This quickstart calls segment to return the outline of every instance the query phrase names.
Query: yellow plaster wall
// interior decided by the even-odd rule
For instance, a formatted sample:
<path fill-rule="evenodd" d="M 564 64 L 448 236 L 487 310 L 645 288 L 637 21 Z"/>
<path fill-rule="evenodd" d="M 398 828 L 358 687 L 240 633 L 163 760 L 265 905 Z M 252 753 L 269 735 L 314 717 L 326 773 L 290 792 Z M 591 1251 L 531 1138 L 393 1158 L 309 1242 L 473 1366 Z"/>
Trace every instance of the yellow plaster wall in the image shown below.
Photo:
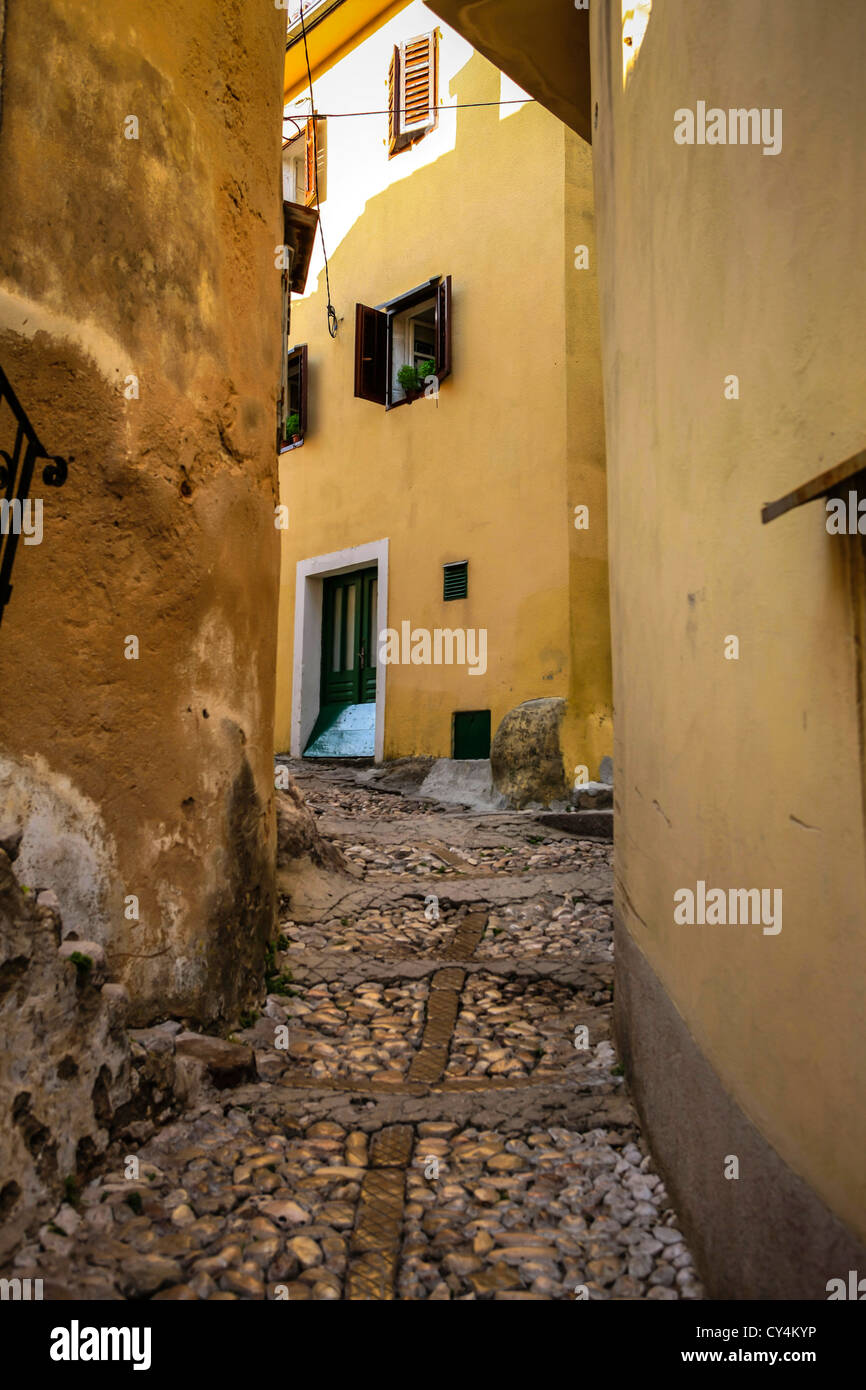
<path fill-rule="evenodd" d="M 617 911 L 659 975 L 722 1082 L 781 1155 L 860 1235 L 866 1234 L 864 1059 L 866 1051 L 866 896 L 855 654 L 844 537 L 828 536 L 820 501 L 762 527 L 760 506 L 862 448 L 866 429 L 863 395 L 866 325 L 863 309 L 865 189 L 862 176 L 866 10 L 858 0 L 839 0 L 830 13 L 804 0 L 730 0 L 721 7 L 669 0 L 655 7 L 631 80 L 623 93 L 619 6 L 594 10 L 593 73 L 599 115 L 593 143 L 600 245 L 614 646 L 618 828 L 616 845 Z M 698 102 L 783 109 L 783 148 L 776 157 L 751 146 L 677 146 L 673 112 Z M 677 926 L 673 919 L 673 893 L 702 879 L 712 886 L 782 888 L 783 927 L 774 937 L 753 926 Z M 739 636 L 739 661 L 724 660 L 725 636 Z M 739 375 L 740 400 L 725 400 L 724 378 Z"/>
<path fill-rule="evenodd" d="M 565 725 L 568 759 L 593 764 L 610 748 L 607 732 L 584 734 L 599 710 L 609 711 L 609 665 L 594 651 L 605 616 L 599 566 L 604 550 L 601 507 L 596 506 L 591 561 L 576 560 L 581 541 L 572 525 L 572 494 L 596 498 L 603 448 L 594 271 L 576 273 L 569 248 L 591 236 L 588 159 L 581 164 L 572 145 L 580 142 L 543 108 L 529 103 L 501 119 L 496 106 L 458 111 L 455 141 L 431 164 L 425 142 L 389 162 L 393 183 L 371 197 L 329 259 L 332 296 L 342 321 L 336 341 L 327 336 L 323 275 L 315 292 L 292 304 L 292 343 L 308 342 L 311 368 L 309 433 L 304 445 L 281 460 L 281 498 L 289 507 L 290 527 L 283 535 L 276 747 L 289 747 L 296 561 L 386 537 L 390 540 L 389 626 L 488 628 L 487 674 L 470 677 L 464 667 L 388 667 L 385 756 L 451 753 L 451 715 L 455 709 L 491 708 L 493 731 L 507 711 L 522 700 L 579 691 L 585 707 Z M 354 305 L 383 302 L 438 274 L 453 276 L 453 376 L 443 383 L 438 404 L 425 400 L 390 412 L 353 396 Z M 448 45 L 463 43 L 444 29 L 442 102 L 497 102 L 501 88 L 498 70 L 475 54 L 448 78 Z M 370 161 L 371 186 L 381 175 L 384 129 L 331 121 L 328 154 L 336 160 L 334 141 L 353 139 L 353 159 Z M 572 676 L 569 601 L 573 586 L 580 588 L 593 667 Z M 443 563 L 470 560 L 469 599 L 445 604 L 441 596 Z M 582 423 L 567 409 L 567 386 L 579 376 L 588 408 Z M 426 20 L 404 15 L 405 37 L 437 22 L 428 11 Z M 335 94 L 316 95 L 317 106 L 338 101 Z M 326 200 L 322 216 L 327 237 L 330 211 Z"/>

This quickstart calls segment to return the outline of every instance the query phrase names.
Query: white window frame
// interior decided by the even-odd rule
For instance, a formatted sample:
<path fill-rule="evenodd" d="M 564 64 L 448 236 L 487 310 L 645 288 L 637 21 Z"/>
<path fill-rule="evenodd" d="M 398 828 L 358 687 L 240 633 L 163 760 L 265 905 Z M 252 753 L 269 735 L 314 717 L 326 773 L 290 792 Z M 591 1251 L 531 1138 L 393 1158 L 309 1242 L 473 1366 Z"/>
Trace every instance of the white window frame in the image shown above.
<path fill-rule="evenodd" d="M 414 364 L 414 347 L 413 324 L 423 314 L 432 310 L 435 315 L 436 299 L 435 293 L 429 300 L 398 313 L 389 316 L 389 330 L 391 346 L 391 374 L 388 405 L 392 407 L 407 398 L 398 380 L 399 369 L 406 363 Z M 434 352 L 426 355 L 435 359 L 435 322 L 431 334 L 434 341 Z"/>

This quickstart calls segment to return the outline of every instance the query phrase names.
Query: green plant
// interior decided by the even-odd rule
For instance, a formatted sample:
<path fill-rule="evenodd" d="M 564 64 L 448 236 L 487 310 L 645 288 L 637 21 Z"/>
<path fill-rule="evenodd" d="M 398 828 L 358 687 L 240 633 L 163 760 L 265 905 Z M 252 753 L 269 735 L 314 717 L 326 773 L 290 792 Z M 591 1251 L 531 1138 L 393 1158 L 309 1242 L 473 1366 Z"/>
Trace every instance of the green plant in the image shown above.
<path fill-rule="evenodd" d="M 285 427 L 287 440 L 300 435 L 300 417 L 297 412 L 293 412 L 287 417 Z"/>
<path fill-rule="evenodd" d="M 398 382 L 405 392 L 416 391 L 422 389 L 422 383 L 419 379 L 419 371 L 414 365 L 408 364 L 404 364 L 399 368 L 397 376 Z"/>
<path fill-rule="evenodd" d="M 612 1074 L 616 1076 L 624 1076 L 624 1068 L 622 1064 L 618 1063 L 612 1067 Z"/>
<path fill-rule="evenodd" d="M 259 1010 L 253 1010 L 241 1012 L 239 1021 L 241 1029 L 245 1030 L 253 1027 L 260 1016 Z"/>
<path fill-rule="evenodd" d="M 278 966 L 276 960 L 277 949 L 284 950 L 290 944 L 285 936 L 281 935 L 276 943 L 269 943 L 266 949 L 265 964 L 265 985 L 267 993 L 292 995 L 294 993 L 287 987 L 294 981 L 291 970 L 282 971 Z"/>
<path fill-rule="evenodd" d="M 423 387 L 426 383 L 426 378 L 435 374 L 435 363 L 431 358 L 421 363 L 417 370 L 420 386 Z"/>
<path fill-rule="evenodd" d="M 64 1180 L 64 1191 L 65 1201 L 70 1205 L 74 1207 L 78 1206 L 80 1199 L 77 1177 L 74 1175 L 68 1175 Z"/>
<path fill-rule="evenodd" d="M 78 951 L 75 951 L 70 954 L 69 959 L 75 966 L 78 976 L 79 981 L 83 981 L 93 967 L 93 963 L 92 958 Z"/>
<path fill-rule="evenodd" d="M 137 1217 L 142 1214 L 142 1202 L 141 1193 L 134 1191 L 127 1195 L 125 1199 L 126 1203 Z"/>

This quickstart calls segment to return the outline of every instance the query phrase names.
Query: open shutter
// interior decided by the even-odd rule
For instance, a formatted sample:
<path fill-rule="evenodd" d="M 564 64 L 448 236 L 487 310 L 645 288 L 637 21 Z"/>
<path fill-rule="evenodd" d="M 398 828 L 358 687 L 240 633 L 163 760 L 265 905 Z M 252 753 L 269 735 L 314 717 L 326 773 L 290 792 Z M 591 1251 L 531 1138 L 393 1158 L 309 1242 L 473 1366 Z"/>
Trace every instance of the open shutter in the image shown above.
<path fill-rule="evenodd" d="M 440 382 L 452 373 L 452 361 L 451 325 L 452 321 L 451 298 L 452 285 L 451 276 L 447 276 L 440 284 L 437 291 L 436 312 L 436 374 Z"/>
<path fill-rule="evenodd" d="M 304 200 L 305 206 L 314 206 L 317 200 L 316 189 L 318 134 L 319 120 L 312 114 L 307 121 L 305 129 L 305 179 Z"/>
<path fill-rule="evenodd" d="M 357 303 L 356 308 L 355 343 L 355 396 L 382 405 L 386 404 L 387 360 L 387 314 Z"/>
<path fill-rule="evenodd" d="M 412 136 L 422 134 L 434 123 L 437 101 L 436 84 L 437 70 L 437 33 L 417 37 L 402 45 L 399 86 L 401 115 L 401 131 Z"/>
<path fill-rule="evenodd" d="M 389 156 L 394 154 L 401 147 L 399 143 L 401 128 L 399 105 L 400 81 L 400 48 L 395 45 L 389 69 L 388 87 L 389 95 Z"/>
<path fill-rule="evenodd" d="M 288 395 L 288 348 L 290 328 L 291 294 L 291 271 L 288 265 L 281 271 L 281 372 L 280 389 L 277 404 L 277 452 L 281 449 L 284 443 L 285 418 Z M 287 224 L 287 209 L 289 205 L 284 202 L 283 211 L 284 244 L 288 244 L 289 231 Z M 291 249 L 287 255 L 290 262 L 293 258 Z"/>
<path fill-rule="evenodd" d="M 299 405 L 300 427 L 299 432 L 302 438 L 306 438 L 308 418 L 308 349 L 306 343 L 300 347 L 300 398 Z"/>
<path fill-rule="evenodd" d="M 317 201 L 319 206 L 324 203 L 327 197 L 327 119 L 323 117 L 316 117 L 315 122 L 315 134 L 314 138 L 316 169 L 314 188 L 317 194 Z"/>

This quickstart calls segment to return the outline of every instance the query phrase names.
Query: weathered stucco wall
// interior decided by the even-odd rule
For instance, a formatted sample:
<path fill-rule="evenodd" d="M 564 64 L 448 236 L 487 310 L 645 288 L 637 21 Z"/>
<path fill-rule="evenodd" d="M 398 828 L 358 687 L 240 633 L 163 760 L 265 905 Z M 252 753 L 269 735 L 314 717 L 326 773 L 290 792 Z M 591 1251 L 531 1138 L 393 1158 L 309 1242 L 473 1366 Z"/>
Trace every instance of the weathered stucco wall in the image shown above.
<path fill-rule="evenodd" d="M 746 1164 L 737 1183 L 722 1176 L 730 1133 L 693 1109 L 674 1127 L 654 1123 L 689 1062 L 683 1036 L 711 1063 L 723 1089 L 790 1169 L 861 1239 L 866 1233 L 864 1062 L 866 895 L 856 663 L 845 537 L 828 535 L 820 501 L 762 527 L 761 506 L 864 446 L 863 365 L 866 355 L 863 151 L 866 10 L 858 0 L 838 0 L 830 13 L 803 0 L 731 0 L 723 6 L 669 0 L 655 5 L 631 80 L 623 92 L 620 4 L 593 6 L 594 153 L 599 241 L 610 513 L 617 783 L 616 911 L 639 952 L 622 952 L 619 969 L 652 969 L 685 1022 L 677 1052 L 652 1059 L 655 1020 L 649 988 L 618 989 L 639 1095 L 684 1218 L 724 1241 L 717 1215 L 724 1209 L 730 1247 L 714 1268 L 715 1295 L 774 1297 L 780 1233 L 769 1229 L 760 1185 L 775 1179 Z M 783 110 L 782 149 L 773 156 L 754 145 L 675 144 L 674 112 L 698 104 Z M 782 889 L 783 927 L 676 925 L 673 893 L 701 880 L 709 887 Z M 824 1280 L 846 1271 L 814 1268 L 796 1296 L 825 1297 Z M 814 1250 L 805 1224 L 790 1236 L 802 1271 Z M 725 399 L 725 377 L 739 376 L 739 399 Z M 739 637 L 739 660 L 725 660 L 726 637 Z M 712 1093 L 705 1083 L 690 1094 L 710 1106 Z"/>
<path fill-rule="evenodd" d="M 0 361 L 47 450 L 73 458 L 62 490 L 32 489 L 45 500 L 43 544 L 17 548 L 11 600 L 0 628 L 0 790 L 4 811 L 25 826 L 19 867 L 25 882 L 57 891 L 66 930 L 104 942 L 113 974 L 126 978 L 138 1018 L 169 1012 L 204 1018 L 231 1014 L 248 987 L 273 919 L 273 700 L 278 557 L 275 506 L 274 399 L 279 376 L 280 294 L 273 248 L 281 239 L 279 146 L 284 10 L 223 0 L 204 10 L 192 0 L 49 2 L 7 5 L 0 160 Z M 125 659 L 129 636 L 138 638 L 138 660 Z M 125 901 L 138 897 L 139 921 Z"/>

